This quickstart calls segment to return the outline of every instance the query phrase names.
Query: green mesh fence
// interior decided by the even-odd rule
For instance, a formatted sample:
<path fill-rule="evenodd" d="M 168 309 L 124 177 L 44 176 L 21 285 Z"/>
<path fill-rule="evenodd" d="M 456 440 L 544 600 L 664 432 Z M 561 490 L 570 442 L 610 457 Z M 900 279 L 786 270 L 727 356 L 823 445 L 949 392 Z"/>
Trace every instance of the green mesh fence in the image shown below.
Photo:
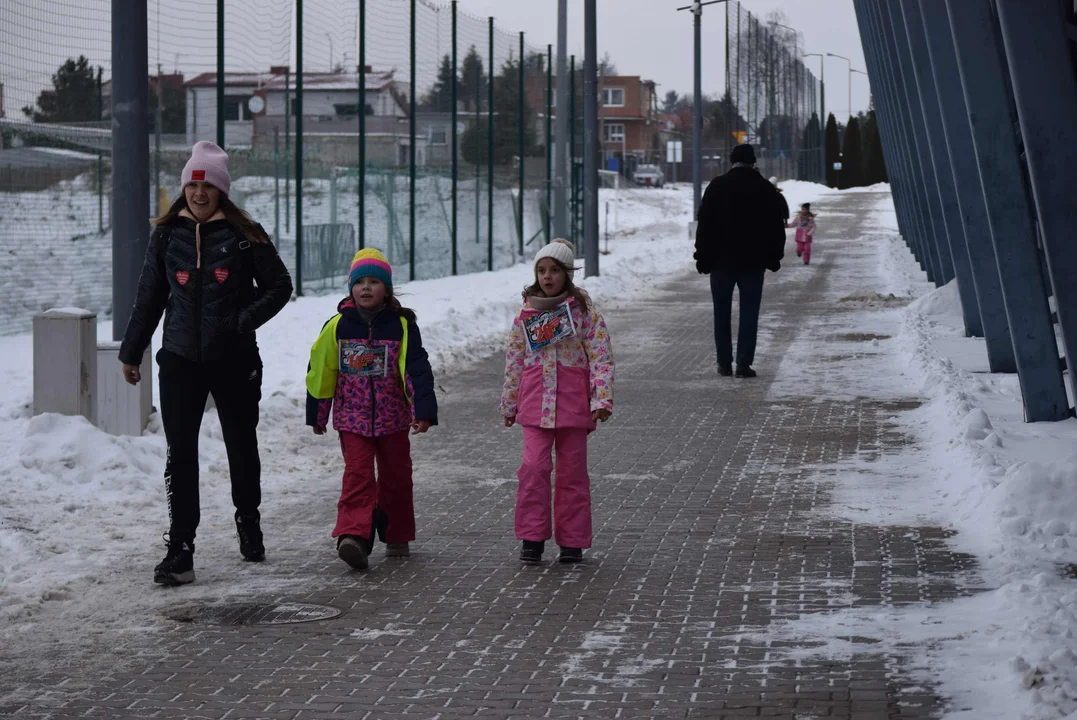
<path fill-rule="evenodd" d="M 450 4 L 414 0 L 227 0 L 220 19 L 217 0 L 149 0 L 147 7 L 150 209 L 159 215 L 178 194 L 181 171 L 195 141 L 220 141 L 230 154 L 231 194 L 273 237 L 303 292 L 341 292 L 351 256 L 361 244 L 385 250 L 400 281 L 505 268 L 548 237 L 547 86 L 557 84 L 548 74 L 548 39 L 523 38 L 518 31 L 472 16 Z M 78 286 L 76 303 L 106 314 L 111 308 L 111 0 L 5 0 L 0 6 L 0 260 L 15 277 L 23 266 L 51 263 L 52 277 L 6 286 L 1 299 L 16 309 L 0 322 L 0 333 L 25 330 L 34 311 L 73 303 L 54 278 Z M 218 33 L 224 38 L 223 100 L 218 98 Z"/>

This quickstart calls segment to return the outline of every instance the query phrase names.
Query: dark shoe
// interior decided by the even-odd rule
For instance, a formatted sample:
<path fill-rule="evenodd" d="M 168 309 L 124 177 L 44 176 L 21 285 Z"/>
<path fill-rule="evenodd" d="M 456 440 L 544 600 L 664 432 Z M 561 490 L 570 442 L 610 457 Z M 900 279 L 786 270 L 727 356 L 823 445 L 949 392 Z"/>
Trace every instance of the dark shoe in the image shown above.
<path fill-rule="evenodd" d="M 757 377 L 757 373 L 750 366 L 746 366 L 738 365 L 735 374 L 737 378 L 753 378 Z"/>
<path fill-rule="evenodd" d="M 523 563 L 527 564 L 536 565 L 541 563 L 544 546 L 544 541 L 525 541 L 522 542 L 522 546 L 519 558 Z"/>
<path fill-rule="evenodd" d="M 403 543 L 387 543 L 386 548 L 386 557 L 393 558 L 405 558 L 410 556 L 410 550 L 409 543 L 405 542 Z"/>
<path fill-rule="evenodd" d="M 265 558 L 265 551 L 262 532 L 260 528 L 260 522 L 258 516 L 241 516 L 236 518 L 237 533 L 240 541 L 240 551 L 245 561 L 254 562 L 262 562 Z"/>
<path fill-rule="evenodd" d="M 560 550 L 559 561 L 566 564 L 571 563 L 578 563 L 583 561 L 583 549 L 563 547 Z"/>
<path fill-rule="evenodd" d="M 350 566 L 357 570 L 366 570 L 369 566 L 368 553 L 361 538 L 354 536 L 341 536 L 338 540 L 337 546 L 338 556 Z"/>
<path fill-rule="evenodd" d="M 154 582 L 158 584 L 174 586 L 195 582 L 195 573 L 193 567 L 193 558 L 194 546 L 192 542 L 166 538 L 168 550 L 165 558 L 154 568 Z"/>
<path fill-rule="evenodd" d="M 733 368 L 729 365 L 719 363 L 718 368 L 718 372 L 720 376 L 724 377 L 728 377 L 733 375 Z"/>
<path fill-rule="evenodd" d="M 802 255 L 802 253 L 801 252 L 797 252 L 797 257 L 801 257 Z"/>

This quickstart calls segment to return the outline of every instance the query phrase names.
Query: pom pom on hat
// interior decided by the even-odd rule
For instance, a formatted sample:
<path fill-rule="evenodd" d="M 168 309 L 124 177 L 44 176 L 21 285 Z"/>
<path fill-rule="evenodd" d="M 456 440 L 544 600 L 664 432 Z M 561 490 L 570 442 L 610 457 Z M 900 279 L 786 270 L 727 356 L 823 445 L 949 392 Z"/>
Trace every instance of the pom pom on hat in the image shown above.
<path fill-rule="evenodd" d="M 225 195 L 229 195 L 230 187 L 230 177 L 228 169 L 228 154 L 213 142 L 205 141 L 199 141 L 193 147 L 191 156 L 183 170 L 181 178 L 181 189 L 185 187 L 192 182 L 205 182 L 212 185 Z"/>
<path fill-rule="evenodd" d="M 534 261 L 535 267 L 543 258 L 551 258 L 557 261 L 567 269 L 568 276 L 572 278 L 574 274 L 575 250 L 574 246 L 567 240 L 559 238 L 540 249 L 536 254 Z"/>
<path fill-rule="evenodd" d="M 357 252 L 353 259 L 349 273 L 349 291 L 359 279 L 366 277 L 374 277 L 380 280 L 388 289 L 392 290 L 392 271 L 389 262 L 381 252 L 374 248 L 366 248 Z"/>

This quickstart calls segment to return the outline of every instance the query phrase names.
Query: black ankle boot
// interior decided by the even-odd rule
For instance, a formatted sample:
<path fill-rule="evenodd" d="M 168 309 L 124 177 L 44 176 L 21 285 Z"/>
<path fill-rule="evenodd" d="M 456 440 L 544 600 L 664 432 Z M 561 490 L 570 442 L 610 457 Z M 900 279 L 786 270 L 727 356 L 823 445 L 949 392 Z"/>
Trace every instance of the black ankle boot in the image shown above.
<path fill-rule="evenodd" d="M 519 558 L 522 563 L 536 565 L 541 563 L 544 546 L 544 541 L 528 541 L 523 541 Z"/>
<path fill-rule="evenodd" d="M 262 562 L 265 558 L 265 551 L 262 532 L 260 528 L 260 521 L 258 516 L 237 516 L 236 521 L 237 532 L 240 542 L 240 551 L 245 561 L 254 562 Z"/>

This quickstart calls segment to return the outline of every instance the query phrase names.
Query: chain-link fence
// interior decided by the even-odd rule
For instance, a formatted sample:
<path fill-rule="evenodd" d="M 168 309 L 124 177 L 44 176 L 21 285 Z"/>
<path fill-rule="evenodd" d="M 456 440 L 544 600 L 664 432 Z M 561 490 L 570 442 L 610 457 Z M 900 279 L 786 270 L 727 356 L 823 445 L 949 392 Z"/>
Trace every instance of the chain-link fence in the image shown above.
<path fill-rule="evenodd" d="M 205 139 L 221 143 L 230 154 L 231 196 L 271 233 L 302 292 L 340 292 L 352 254 L 361 246 L 383 249 L 403 281 L 507 267 L 549 237 L 553 73 L 550 48 L 448 4 L 416 0 L 228 0 L 148 0 L 150 205 L 153 216 L 163 212 L 179 191 L 180 174 L 194 142 Z M 111 0 L 5 0 L 0 6 L 0 260 L 9 277 L 37 277 L 17 288 L 6 282 L 0 300 L 18 309 L 0 324 L 0 332 L 26 329 L 34 311 L 75 302 L 106 314 L 111 308 Z M 582 81 L 576 102 L 577 160 L 582 146 Z"/>
<path fill-rule="evenodd" d="M 743 142 L 756 144 L 760 170 L 765 175 L 821 182 L 825 180 L 821 115 L 822 86 L 801 61 L 803 44 L 799 31 L 780 24 L 778 16 L 765 20 L 748 11 L 738 2 L 729 2 L 726 7 L 727 93 L 712 119 L 712 125 L 719 130 L 715 136 L 723 140 L 727 155 L 733 145 Z"/>

